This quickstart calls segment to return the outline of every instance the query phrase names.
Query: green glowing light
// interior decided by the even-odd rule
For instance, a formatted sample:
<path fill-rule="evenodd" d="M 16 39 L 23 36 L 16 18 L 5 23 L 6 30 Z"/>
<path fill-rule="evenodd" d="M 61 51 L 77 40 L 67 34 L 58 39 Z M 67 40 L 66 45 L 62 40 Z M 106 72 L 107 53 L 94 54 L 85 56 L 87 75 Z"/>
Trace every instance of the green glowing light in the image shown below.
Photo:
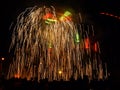
<path fill-rule="evenodd" d="M 68 16 L 72 15 L 71 12 L 67 11 L 65 11 L 64 16 Z"/>
<path fill-rule="evenodd" d="M 80 42 L 80 36 L 78 32 L 75 34 L 75 42 L 78 43 Z"/>

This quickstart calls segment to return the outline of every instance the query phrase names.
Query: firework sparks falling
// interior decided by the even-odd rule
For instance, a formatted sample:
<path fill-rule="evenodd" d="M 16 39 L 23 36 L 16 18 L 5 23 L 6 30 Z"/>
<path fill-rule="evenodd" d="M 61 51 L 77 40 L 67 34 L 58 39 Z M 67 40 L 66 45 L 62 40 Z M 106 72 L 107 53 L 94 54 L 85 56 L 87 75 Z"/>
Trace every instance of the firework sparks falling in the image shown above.
<path fill-rule="evenodd" d="M 42 7 L 36 7 L 28 8 L 18 16 L 17 21 L 17 23 L 13 31 L 11 44 L 10 47 L 10 51 L 14 50 L 14 54 L 13 61 L 10 65 L 9 68 L 8 76 L 7 77 L 8 79 L 13 77 L 18 78 L 27 78 L 28 80 L 32 78 L 38 78 L 38 80 L 48 78 L 49 81 L 55 80 L 59 80 L 64 79 L 62 80 L 68 81 L 72 77 L 76 80 L 80 77 L 82 77 L 82 79 L 85 74 L 86 75 L 91 79 L 95 78 L 102 79 L 104 78 L 104 74 L 102 63 L 99 56 L 100 52 L 99 44 L 97 40 L 97 42 L 92 42 L 90 37 L 94 37 L 94 30 L 92 25 L 88 25 L 86 26 L 82 24 L 76 24 L 76 23 L 72 21 L 72 15 L 73 14 L 68 11 L 67 11 L 61 16 L 57 15 L 57 14 L 54 7 L 53 6 L 49 7 L 44 6 Z M 91 30 L 93 34 L 89 35 Z M 108 73 L 106 72 L 105 72 L 106 75 Z"/>

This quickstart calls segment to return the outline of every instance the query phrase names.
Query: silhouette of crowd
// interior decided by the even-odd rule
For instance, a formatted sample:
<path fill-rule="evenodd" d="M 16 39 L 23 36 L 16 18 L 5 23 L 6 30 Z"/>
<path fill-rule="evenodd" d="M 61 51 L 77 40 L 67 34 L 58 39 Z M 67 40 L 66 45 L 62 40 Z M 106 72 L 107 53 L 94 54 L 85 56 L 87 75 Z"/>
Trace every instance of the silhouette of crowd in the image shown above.
<path fill-rule="evenodd" d="M 89 81 L 87 77 L 87 76 L 83 76 L 85 77 L 83 79 L 79 78 L 78 80 L 73 80 L 75 79 L 71 78 L 70 81 L 62 81 L 64 80 L 56 81 L 51 81 L 53 82 L 48 81 L 48 79 L 47 78 L 43 80 L 40 80 L 40 82 L 37 81 L 37 78 L 33 80 L 34 79 L 29 80 L 29 81 L 26 79 L 20 79 L 12 78 L 8 80 L 7 80 L 2 77 L 1 76 L 0 83 L 0 90 L 19 90 L 17 89 L 22 90 L 114 90 L 112 86 L 113 86 L 112 83 L 111 79 L 101 80 L 94 80 L 96 79 Z"/>

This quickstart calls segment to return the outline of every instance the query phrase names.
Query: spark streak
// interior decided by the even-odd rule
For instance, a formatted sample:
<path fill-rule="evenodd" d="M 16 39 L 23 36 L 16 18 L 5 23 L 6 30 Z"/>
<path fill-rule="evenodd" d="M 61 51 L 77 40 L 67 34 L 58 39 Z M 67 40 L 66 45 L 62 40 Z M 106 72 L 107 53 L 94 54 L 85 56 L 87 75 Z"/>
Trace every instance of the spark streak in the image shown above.
<path fill-rule="evenodd" d="M 34 7 L 28 8 L 18 16 L 16 25 L 13 30 L 12 39 L 10 47 L 10 52 L 14 49 L 14 53 L 13 62 L 11 62 L 7 78 L 9 79 L 13 77 L 25 78 L 29 79 L 37 77 L 38 81 L 42 79 L 48 78 L 49 81 L 62 79 L 66 81 L 69 81 L 72 76 L 75 80 L 82 76 L 83 79 L 83 75 L 87 75 L 88 76 L 90 80 L 95 78 L 99 79 L 103 79 L 104 77 L 103 68 L 102 63 L 99 63 L 99 59 L 100 52 L 97 50 L 101 47 L 99 47 L 99 43 L 95 44 L 95 52 L 91 47 L 91 39 L 89 35 L 90 30 L 91 30 L 93 34 L 90 36 L 94 36 L 93 29 L 93 25 L 87 25 L 87 30 L 84 29 L 85 25 L 83 24 L 76 24 L 76 23 L 72 21 L 73 17 L 71 13 L 67 11 L 66 14 L 63 14 L 62 19 L 57 16 L 55 9 L 53 6 L 49 7 L 43 6 L 45 7 Z"/>

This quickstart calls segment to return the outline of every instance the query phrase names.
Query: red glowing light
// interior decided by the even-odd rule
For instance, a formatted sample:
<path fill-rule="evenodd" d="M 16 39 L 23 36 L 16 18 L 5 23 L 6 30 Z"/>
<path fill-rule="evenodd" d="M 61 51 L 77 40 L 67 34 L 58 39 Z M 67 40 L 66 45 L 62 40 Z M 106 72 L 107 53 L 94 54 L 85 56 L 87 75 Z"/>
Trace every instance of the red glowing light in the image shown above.
<path fill-rule="evenodd" d="M 44 18 L 45 20 L 49 18 L 53 18 L 53 14 L 49 13 L 47 13 L 47 14 L 43 16 L 43 20 Z"/>
<path fill-rule="evenodd" d="M 98 50 L 98 48 L 97 43 L 94 43 L 94 51 L 97 52 Z"/>
<path fill-rule="evenodd" d="M 89 38 L 86 38 L 85 41 L 85 47 L 87 50 L 90 46 L 90 42 Z"/>
<path fill-rule="evenodd" d="M 20 75 L 19 74 L 15 74 L 14 77 L 19 79 L 20 77 Z"/>

